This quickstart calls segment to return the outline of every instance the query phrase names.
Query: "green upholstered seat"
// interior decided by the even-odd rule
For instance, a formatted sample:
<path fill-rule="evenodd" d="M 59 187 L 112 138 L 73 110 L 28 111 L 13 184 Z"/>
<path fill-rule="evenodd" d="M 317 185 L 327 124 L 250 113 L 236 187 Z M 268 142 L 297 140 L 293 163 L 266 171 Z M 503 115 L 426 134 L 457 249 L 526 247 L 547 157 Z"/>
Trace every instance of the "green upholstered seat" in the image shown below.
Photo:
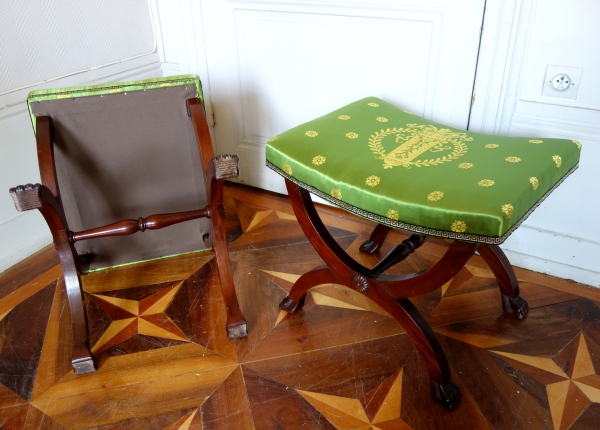
<path fill-rule="evenodd" d="M 502 243 L 508 236 L 562 180 L 578 167 L 581 144 L 574 140 L 492 136 L 460 130 L 421 118 L 375 97 L 369 97 L 350 104 L 319 118 L 301 125 L 272 138 L 267 145 L 267 165 L 290 180 L 329 201 L 363 217 L 394 227 L 425 234 L 492 244 Z"/>

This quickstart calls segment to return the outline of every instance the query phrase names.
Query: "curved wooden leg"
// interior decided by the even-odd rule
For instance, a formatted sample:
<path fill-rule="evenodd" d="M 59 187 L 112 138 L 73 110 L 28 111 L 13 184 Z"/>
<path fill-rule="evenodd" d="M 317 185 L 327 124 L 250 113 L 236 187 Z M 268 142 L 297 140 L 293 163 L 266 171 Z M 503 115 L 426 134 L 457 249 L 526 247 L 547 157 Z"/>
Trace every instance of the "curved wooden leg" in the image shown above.
<path fill-rule="evenodd" d="M 375 253 L 381 246 L 391 229 L 391 228 L 382 224 L 378 224 L 373 231 L 369 239 L 364 242 L 359 249 L 361 252 L 371 254 Z"/>
<path fill-rule="evenodd" d="M 286 184 L 291 203 L 297 218 L 305 234 L 317 252 L 329 267 L 325 269 L 318 269 L 307 273 L 296 282 L 290 293 L 289 301 L 284 300 L 280 306 L 287 310 L 298 310 L 301 306 L 301 301 L 312 286 L 328 282 L 340 283 L 365 295 L 381 307 L 405 329 L 419 351 L 426 365 L 431 381 L 433 399 L 448 409 L 455 409 L 461 399 L 460 389 L 450 381 L 450 369 L 439 340 L 429 325 L 408 299 L 395 300 L 387 290 L 387 285 L 393 285 L 395 281 L 386 279 L 385 275 L 378 275 L 359 264 L 348 255 L 331 236 L 323 224 L 307 191 L 286 180 Z M 466 251 L 474 252 L 476 245 L 471 245 Z"/>
<path fill-rule="evenodd" d="M 93 372 L 96 370 L 93 358 L 90 351 L 86 316 L 83 304 L 82 290 L 75 260 L 75 255 L 69 242 L 67 234 L 64 230 L 57 232 L 55 243 L 59 256 L 63 272 L 69 307 L 72 326 L 73 340 L 73 350 L 71 363 L 75 374 L 83 374 Z"/>
<path fill-rule="evenodd" d="M 304 274 L 296 281 L 287 297 L 280 303 L 279 308 L 288 312 L 293 313 L 301 309 L 304 304 L 304 301 L 307 293 L 312 287 L 327 283 L 331 283 L 342 284 L 341 280 L 328 268 L 319 268 Z"/>
<path fill-rule="evenodd" d="M 497 280 L 501 293 L 503 309 L 506 314 L 515 318 L 521 319 L 525 318 L 529 310 L 528 304 L 523 298 L 519 296 L 519 287 L 517 279 L 511 264 L 502 250 L 498 245 L 479 245 L 478 250 L 480 254 L 489 266 Z"/>
<path fill-rule="evenodd" d="M 222 220 L 213 223 L 214 228 L 213 233 L 213 245 L 215 253 L 223 297 L 225 302 L 227 314 L 227 322 L 226 322 L 228 338 L 233 339 L 247 336 L 247 324 L 245 319 L 240 310 L 234 285 L 226 240 L 226 232 Z"/>
<path fill-rule="evenodd" d="M 27 210 L 38 209 L 46 221 L 53 237 L 54 246 L 58 253 L 62 269 L 69 307 L 72 327 L 73 341 L 72 364 L 75 374 L 82 374 L 92 372 L 96 370 L 93 358 L 90 351 L 86 315 L 83 303 L 83 297 L 78 268 L 76 262 L 77 254 L 69 241 L 66 229 L 66 222 L 62 207 L 50 189 L 44 185 L 36 184 L 26 184 L 9 190 L 18 211 L 22 212 Z"/>
<path fill-rule="evenodd" d="M 213 228 L 213 244 L 221 285 L 221 289 L 226 306 L 227 316 L 227 328 L 228 338 L 238 338 L 247 336 L 247 323 L 240 310 L 235 290 L 228 252 L 226 231 L 224 222 L 225 214 L 223 203 L 223 183 L 225 179 L 237 177 L 239 173 L 238 166 L 238 157 L 230 154 L 225 154 L 215 157 L 205 113 L 201 102 L 197 97 L 186 101 L 188 111 L 193 123 L 203 168 L 206 191 L 210 208 L 210 216 Z"/>
<path fill-rule="evenodd" d="M 10 189 L 9 191 L 19 212 L 38 209 L 44 218 L 51 232 L 55 248 L 58 252 L 61 264 L 70 312 L 73 340 L 73 349 L 71 361 L 75 374 L 82 374 L 92 372 L 96 370 L 93 358 L 90 349 L 86 315 L 83 300 L 83 294 L 79 277 L 78 258 L 76 251 L 67 238 L 68 225 L 59 196 L 59 190 L 55 167 L 52 134 L 52 124 L 49 116 L 41 116 L 36 119 L 37 124 L 36 143 L 40 173 L 42 184 L 29 184 Z"/>
<path fill-rule="evenodd" d="M 406 331 L 417 348 L 426 366 L 430 379 L 431 394 L 435 402 L 450 410 L 454 410 L 460 403 L 462 395 L 458 386 L 451 381 L 451 374 L 448 362 L 439 340 L 431 327 L 410 301 L 409 299 L 399 299 L 394 301 L 388 293 L 381 288 L 370 288 L 365 295 L 370 298 L 389 313 Z"/>

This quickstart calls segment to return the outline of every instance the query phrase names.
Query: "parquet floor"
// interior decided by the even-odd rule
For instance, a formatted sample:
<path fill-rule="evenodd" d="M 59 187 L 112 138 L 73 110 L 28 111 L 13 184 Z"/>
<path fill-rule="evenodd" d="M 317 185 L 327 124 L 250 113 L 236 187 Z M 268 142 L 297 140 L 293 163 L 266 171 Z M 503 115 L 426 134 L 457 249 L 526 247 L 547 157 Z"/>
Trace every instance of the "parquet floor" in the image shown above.
<path fill-rule="evenodd" d="M 460 386 L 464 398 L 457 411 L 449 412 L 431 402 L 425 366 L 404 331 L 375 304 L 345 287 L 326 284 L 311 291 L 303 311 L 292 317 L 278 311 L 278 305 L 299 275 L 322 263 L 304 237 L 285 198 L 234 184 L 226 187 L 227 222 L 233 270 L 241 308 L 248 321 L 249 337 L 234 341 L 226 340 L 224 309 L 211 253 L 198 253 L 82 275 L 94 354 L 98 357 L 99 371 L 75 377 L 70 367 L 69 317 L 58 258 L 49 248 L 4 273 L 0 279 L 0 426 L 4 429 L 290 429 L 600 429 L 600 290 L 518 269 L 522 294 L 532 310 L 522 323 L 503 316 L 496 282 L 483 261 L 477 256 L 447 285 L 413 301 L 436 330 L 448 356 L 455 382 Z M 379 256 L 362 256 L 357 249 L 373 228 L 372 224 L 332 208 L 320 208 L 323 219 L 339 243 L 365 265 L 373 265 Z M 448 243 L 432 239 L 393 270 L 397 273 L 426 269 L 442 255 Z M 406 237 L 400 232 L 390 235 L 382 254 Z"/>

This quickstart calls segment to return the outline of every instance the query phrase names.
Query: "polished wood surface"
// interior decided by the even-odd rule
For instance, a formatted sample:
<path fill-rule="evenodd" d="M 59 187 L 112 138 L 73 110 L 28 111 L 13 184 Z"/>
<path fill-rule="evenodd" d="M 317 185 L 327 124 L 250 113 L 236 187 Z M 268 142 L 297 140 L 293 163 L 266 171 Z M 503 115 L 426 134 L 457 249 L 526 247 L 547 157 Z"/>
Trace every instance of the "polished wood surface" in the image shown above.
<path fill-rule="evenodd" d="M 98 353 L 97 372 L 75 376 L 70 363 L 72 351 L 70 312 L 58 255 L 51 247 L 0 275 L 0 427 L 8 429 L 348 429 L 596 429 L 600 414 L 600 290 L 515 267 L 520 293 L 529 303 L 529 315 L 521 322 L 504 314 L 497 279 L 481 255 L 472 255 L 463 268 L 440 288 L 410 300 L 436 333 L 463 399 L 452 413 L 431 402 L 427 369 L 411 339 L 388 312 L 357 291 L 327 281 L 308 292 L 302 310 L 292 315 L 277 308 L 300 276 L 324 264 L 296 220 L 287 197 L 226 183 L 223 201 L 232 272 L 240 307 L 248 321 L 248 337 L 231 341 L 222 326 L 227 317 L 214 252 L 195 253 L 81 275 L 92 347 L 110 345 Z M 317 211 L 334 240 L 350 256 L 369 269 L 391 250 L 410 235 L 391 230 L 377 252 L 368 255 L 358 250 L 376 226 L 332 207 L 318 207 Z M 420 248 L 385 273 L 396 276 L 432 268 L 447 252 L 450 242 L 430 237 Z"/>

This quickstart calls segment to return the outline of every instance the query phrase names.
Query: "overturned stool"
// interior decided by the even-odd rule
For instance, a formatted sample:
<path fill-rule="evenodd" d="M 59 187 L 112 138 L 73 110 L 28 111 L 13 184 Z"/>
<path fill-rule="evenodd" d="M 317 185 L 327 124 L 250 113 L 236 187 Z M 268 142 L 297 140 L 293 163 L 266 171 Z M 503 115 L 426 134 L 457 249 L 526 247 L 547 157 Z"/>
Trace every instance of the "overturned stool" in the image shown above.
<path fill-rule="evenodd" d="M 72 331 L 71 362 L 76 375 L 96 371 L 94 356 L 108 344 L 90 345 L 80 274 L 88 270 L 100 269 L 213 248 L 227 314 L 226 328 L 229 339 L 247 336 L 247 324 L 239 308 L 230 266 L 224 221 L 223 180 L 238 176 L 238 157 L 232 153 L 215 156 L 204 111 L 201 83 L 195 74 L 138 81 L 102 84 L 93 86 L 38 90 L 29 94 L 28 105 L 35 133 L 41 184 L 22 185 L 9 190 L 18 211 L 39 210 L 48 224 L 61 264 L 68 301 Z M 138 232 L 146 233 L 124 238 Z M 136 316 L 134 310 L 127 315 Z"/>
<path fill-rule="evenodd" d="M 322 117 L 289 130 L 271 139 L 267 145 L 267 166 L 284 176 L 292 207 L 305 234 L 327 266 L 314 269 L 300 277 L 280 306 L 283 311 L 296 312 L 302 307 L 307 293 L 312 287 L 326 283 L 341 284 L 360 292 L 378 304 L 406 330 L 420 352 L 428 370 L 433 399 L 451 411 L 461 400 L 460 390 L 452 381 L 447 359 L 435 333 L 408 298 L 433 291 L 452 279 L 477 251 L 490 267 L 499 284 L 504 312 L 520 320 L 528 314 L 528 303 L 519 296 L 519 286 L 511 265 L 499 246 L 562 181 L 577 168 L 581 144 L 573 140 L 502 137 L 466 132 L 423 119 L 377 98 L 369 97 L 358 101 Z M 350 257 L 331 236 L 317 214 L 309 193 L 315 194 L 348 211 L 378 223 L 371 236 L 359 250 L 371 254 L 378 250 L 392 228 L 412 231 L 412 235 L 394 248 L 373 269 L 366 268 Z M 453 240 L 445 255 L 427 271 L 397 276 L 382 273 L 406 257 L 424 243 L 430 235 Z"/>

